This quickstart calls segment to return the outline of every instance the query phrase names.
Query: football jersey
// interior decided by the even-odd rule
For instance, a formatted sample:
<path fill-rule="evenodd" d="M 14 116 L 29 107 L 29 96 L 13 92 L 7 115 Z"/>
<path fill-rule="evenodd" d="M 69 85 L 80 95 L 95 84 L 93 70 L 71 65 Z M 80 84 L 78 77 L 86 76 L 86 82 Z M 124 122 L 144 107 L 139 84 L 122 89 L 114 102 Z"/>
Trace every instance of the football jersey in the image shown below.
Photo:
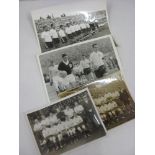
<path fill-rule="evenodd" d="M 52 39 L 49 31 L 45 31 L 41 33 L 41 38 L 45 40 L 45 42 L 52 42 Z"/>
<path fill-rule="evenodd" d="M 50 32 L 51 37 L 54 38 L 58 38 L 58 34 L 56 30 L 55 29 L 51 29 Z"/>
<path fill-rule="evenodd" d="M 36 131 L 41 131 L 42 129 L 41 123 L 37 123 L 33 125 L 35 126 L 34 127 L 33 130 Z"/>
<path fill-rule="evenodd" d="M 68 109 L 64 110 L 65 115 L 69 117 L 69 118 L 73 117 L 74 112 L 73 109 L 69 109 L 67 110 Z"/>
<path fill-rule="evenodd" d="M 84 110 L 83 106 L 81 105 L 79 105 L 75 107 L 74 110 L 77 114 L 79 114 L 83 112 Z"/>

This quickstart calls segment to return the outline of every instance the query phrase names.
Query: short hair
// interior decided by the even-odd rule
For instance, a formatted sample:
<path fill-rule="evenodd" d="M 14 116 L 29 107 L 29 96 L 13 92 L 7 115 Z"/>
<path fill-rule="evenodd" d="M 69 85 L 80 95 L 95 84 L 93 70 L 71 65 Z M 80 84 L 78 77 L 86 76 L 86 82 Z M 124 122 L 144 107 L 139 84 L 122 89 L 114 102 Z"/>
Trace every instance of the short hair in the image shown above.
<path fill-rule="evenodd" d="M 94 44 L 92 44 L 93 49 L 97 44 L 95 42 Z"/>
<path fill-rule="evenodd" d="M 66 54 L 62 54 L 62 58 L 63 58 L 68 55 Z"/>
<path fill-rule="evenodd" d="M 43 29 L 47 28 L 47 25 L 45 25 L 44 24 Z"/>
<path fill-rule="evenodd" d="M 64 27 L 62 26 L 64 25 L 60 25 L 60 28 Z"/>
<path fill-rule="evenodd" d="M 52 27 L 55 25 L 52 23 L 51 26 Z"/>

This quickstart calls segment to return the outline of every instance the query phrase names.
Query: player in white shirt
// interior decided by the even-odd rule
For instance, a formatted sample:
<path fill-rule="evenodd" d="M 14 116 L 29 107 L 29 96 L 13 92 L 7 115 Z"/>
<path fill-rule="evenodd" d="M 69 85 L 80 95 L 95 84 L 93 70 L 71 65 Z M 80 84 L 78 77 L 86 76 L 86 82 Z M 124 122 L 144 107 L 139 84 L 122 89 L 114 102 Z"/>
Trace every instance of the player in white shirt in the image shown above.
<path fill-rule="evenodd" d="M 52 126 L 58 123 L 59 121 L 59 120 L 56 115 L 57 114 L 53 114 L 52 112 L 50 113 L 48 118 L 51 126 Z"/>
<path fill-rule="evenodd" d="M 76 33 L 77 36 L 81 35 L 81 28 L 79 24 L 77 23 L 73 24 L 75 25 L 75 29 Z"/>
<path fill-rule="evenodd" d="M 97 78 L 99 78 L 103 77 L 103 76 L 105 72 L 105 68 L 103 60 L 104 56 L 103 53 L 98 50 L 98 48 L 97 44 L 94 44 L 92 45 L 93 51 L 90 55 L 90 60 L 94 69 L 95 74 Z"/>
<path fill-rule="evenodd" d="M 72 36 L 75 37 L 76 37 L 76 29 L 74 24 L 72 22 L 70 25 L 70 29 L 72 33 Z"/>
<path fill-rule="evenodd" d="M 65 26 L 61 25 L 60 26 L 59 32 L 58 32 L 61 39 L 62 43 L 67 43 L 67 37 L 65 32 L 64 27 Z"/>
<path fill-rule="evenodd" d="M 42 126 L 38 119 L 35 119 L 34 124 L 33 130 L 36 131 L 34 132 L 41 131 L 42 130 Z"/>
<path fill-rule="evenodd" d="M 41 34 L 41 39 L 43 39 L 44 44 L 45 42 L 45 47 L 50 49 L 53 48 L 53 41 L 51 37 L 50 31 L 49 31 L 47 26 L 44 26 L 43 29 L 44 30 Z"/>
<path fill-rule="evenodd" d="M 66 80 L 65 75 L 67 78 L 67 73 L 66 75 L 65 71 L 54 70 L 52 80 L 53 78 L 53 84 L 55 88 L 57 93 L 58 93 L 67 89 L 70 85 L 69 81 Z"/>
<path fill-rule="evenodd" d="M 50 83 L 52 86 L 53 82 L 53 77 L 56 71 L 57 73 L 58 71 L 58 65 L 55 65 L 54 61 L 50 59 L 48 61 L 48 65 L 49 67 L 48 68 L 50 80 Z"/>
<path fill-rule="evenodd" d="M 75 105 L 74 110 L 76 114 L 82 114 L 84 110 L 84 107 L 76 102 L 75 101 Z"/>
<path fill-rule="evenodd" d="M 106 111 L 105 106 L 102 105 L 100 108 L 100 113 L 105 113 Z"/>
<path fill-rule="evenodd" d="M 47 137 L 50 136 L 50 128 L 45 128 L 47 127 L 43 126 L 42 134 L 45 140 L 46 140 Z"/>
<path fill-rule="evenodd" d="M 42 126 L 40 121 L 37 119 L 35 119 L 33 129 L 37 138 L 41 141 L 43 139 L 42 132 L 43 126 Z"/>
<path fill-rule="evenodd" d="M 60 42 L 59 37 L 54 25 L 52 23 L 51 25 L 50 34 L 53 40 L 53 43 L 55 47 L 58 47 L 59 43 Z"/>
<path fill-rule="evenodd" d="M 66 25 L 65 31 L 69 39 L 73 39 L 72 31 L 70 27 L 70 24 L 68 22 Z"/>
<path fill-rule="evenodd" d="M 69 118 L 73 118 L 74 114 L 74 110 L 70 108 L 69 107 L 68 105 L 64 111 L 65 115 Z"/>
<path fill-rule="evenodd" d="M 75 63 L 73 69 L 73 73 L 76 77 L 77 78 L 78 76 L 78 80 L 76 81 L 80 80 L 81 77 L 83 73 L 83 69 L 79 63 Z"/>
<path fill-rule="evenodd" d="M 83 33 L 85 33 L 87 28 L 86 24 L 85 23 L 81 21 L 80 26 L 81 29 Z"/>
<path fill-rule="evenodd" d="M 88 23 L 86 23 L 87 30 L 89 33 L 90 29 L 90 24 Z"/>
<path fill-rule="evenodd" d="M 88 81 L 89 82 L 93 81 L 94 79 L 93 72 L 92 74 L 91 67 L 91 63 L 89 59 L 87 59 L 85 55 L 82 55 L 82 60 L 80 61 L 80 65 L 83 69 L 84 74 L 86 78 Z"/>
<path fill-rule="evenodd" d="M 118 106 L 116 102 L 115 101 L 111 101 L 113 102 L 111 103 L 113 108 L 116 108 Z"/>
<path fill-rule="evenodd" d="M 50 125 L 49 120 L 49 119 L 44 116 L 46 115 L 41 115 L 41 125 L 46 127 Z"/>
<path fill-rule="evenodd" d="M 81 116 L 77 115 L 75 115 L 74 120 L 76 125 L 80 125 L 79 124 L 83 123 L 83 120 Z"/>

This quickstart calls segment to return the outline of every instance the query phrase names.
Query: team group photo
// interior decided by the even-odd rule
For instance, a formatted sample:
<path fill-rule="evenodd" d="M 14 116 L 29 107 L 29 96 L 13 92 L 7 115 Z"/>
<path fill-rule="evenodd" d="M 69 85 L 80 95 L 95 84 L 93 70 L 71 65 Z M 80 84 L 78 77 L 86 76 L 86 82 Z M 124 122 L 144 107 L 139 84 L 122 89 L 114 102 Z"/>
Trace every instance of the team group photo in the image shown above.
<path fill-rule="evenodd" d="M 94 38 L 95 38 L 107 35 L 111 34 L 110 33 L 105 10 L 99 10 L 101 11 L 88 12 L 82 13 L 84 12 L 75 13 L 67 15 L 66 13 L 62 13 L 62 14 L 58 16 L 53 13 L 47 14 L 46 18 L 41 16 L 37 18 L 39 19 L 34 19 L 34 24 L 36 31 L 42 54 L 44 52 L 45 52 L 62 47 Z"/>
<path fill-rule="evenodd" d="M 110 82 L 105 83 L 101 81 L 100 81 L 93 83 L 95 84 L 90 84 L 88 87 L 93 99 L 99 113 L 107 129 L 107 130 L 115 127 L 119 125 L 135 118 L 135 104 L 124 81 L 123 80 L 119 80 L 115 78 L 110 80 L 112 81 Z"/>
<path fill-rule="evenodd" d="M 118 71 L 119 71 L 119 67 L 112 43 L 111 37 L 104 37 L 101 39 L 97 39 L 97 40 L 84 43 L 81 43 L 78 45 L 73 46 L 43 54 L 42 53 L 39 57 L 39 61 L 41 68 L 41 73 L 44 79 L 44 83 L 45 83 L 48 95 L 51 101 L 54 97 L 54 96 L 66 91 L 74 89 L 90 83 L 94 81 L 105 77 Z"/>
<path fill-rule="evenodd" d="M 31 113 L 27 114 L 34 136 L 39 148 L 42 155 L 58 155 L 62 153 L 70 150 L 74 148 L 75 147 L 82 145 L 94 140 L 102 137 L 106 135 L 106 131 L 101 119 L 100 118 L 98 113 L 94 106 L 94 104 L 92 100 L 88 91 L 89 90 L 82 90 L 76 94 L 69 97 L 52 105 Z"/>

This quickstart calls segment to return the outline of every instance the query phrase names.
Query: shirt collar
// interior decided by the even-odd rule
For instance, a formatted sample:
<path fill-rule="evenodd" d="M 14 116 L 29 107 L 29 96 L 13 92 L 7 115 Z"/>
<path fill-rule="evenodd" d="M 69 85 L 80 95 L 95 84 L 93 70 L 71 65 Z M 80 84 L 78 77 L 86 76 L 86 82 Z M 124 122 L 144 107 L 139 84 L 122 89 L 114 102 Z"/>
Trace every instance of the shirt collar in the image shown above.
<path fill-rule="evenodd" d="M 64 64 L 68 65 L 69 63 L 68 59 L 67 62 L 63 61 Z"/>

